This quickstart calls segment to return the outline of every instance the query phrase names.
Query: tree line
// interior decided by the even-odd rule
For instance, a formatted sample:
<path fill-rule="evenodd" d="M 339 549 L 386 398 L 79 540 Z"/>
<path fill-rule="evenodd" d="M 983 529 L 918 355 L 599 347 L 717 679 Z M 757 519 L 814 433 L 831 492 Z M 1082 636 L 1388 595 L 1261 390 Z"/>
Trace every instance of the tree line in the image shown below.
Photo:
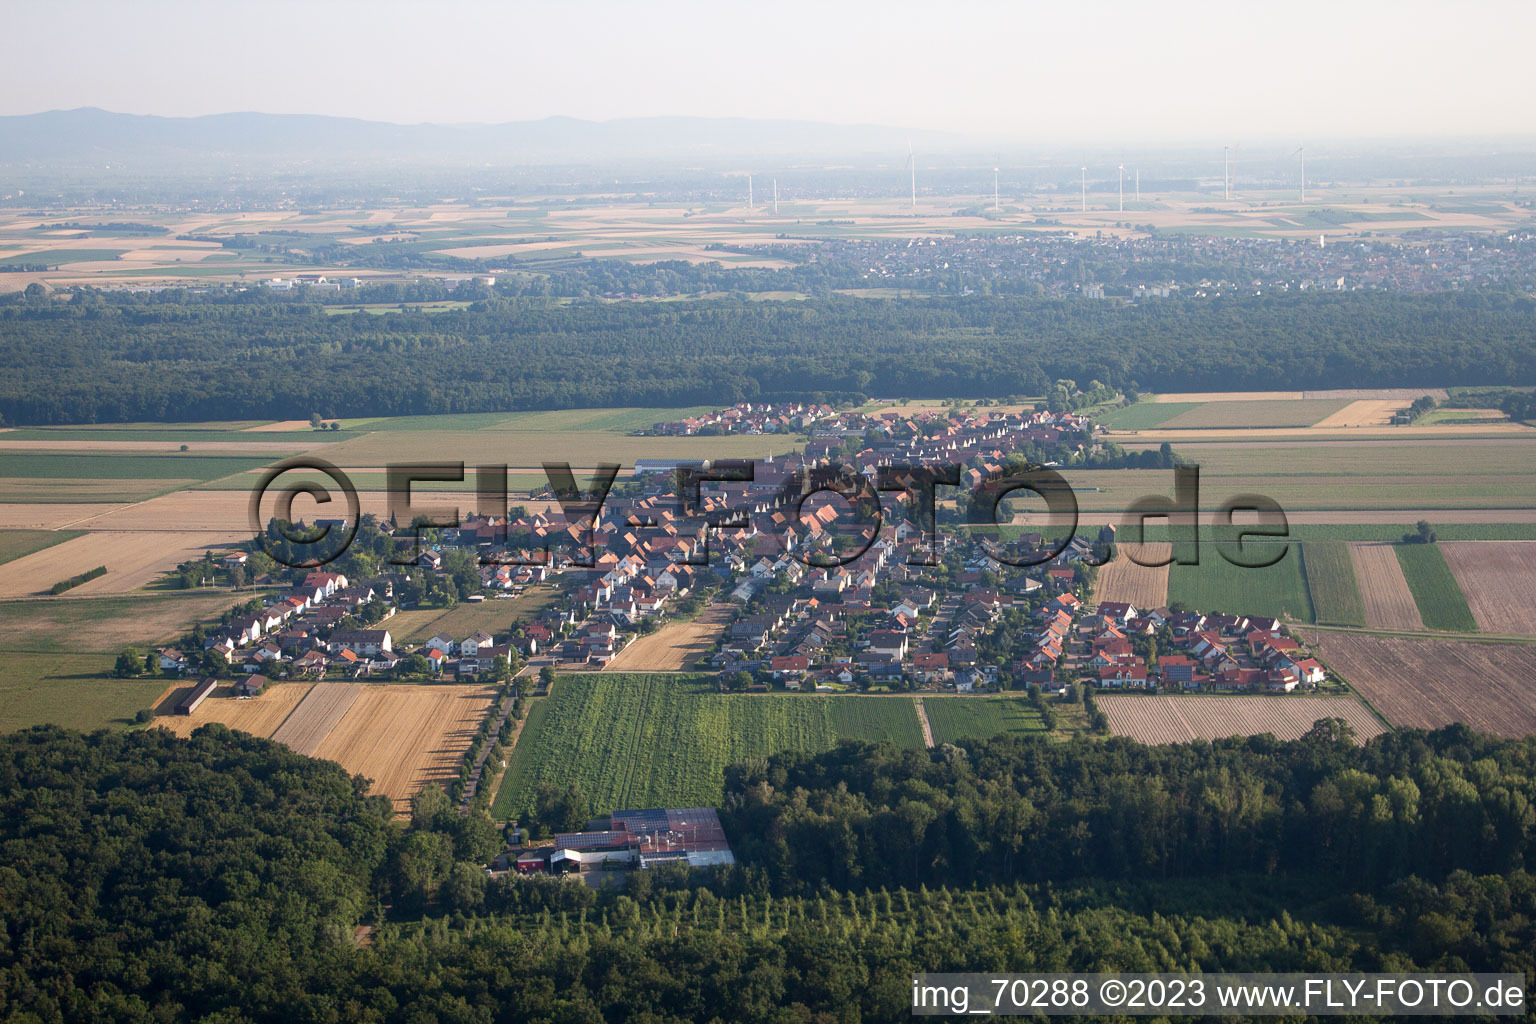
<path fill-rule="evenodd" d="M 750 399 L 837 401 L 869 396 L 926 398 L 1048 393 L 1056 380 L 1095 380 L 1119 390 L 1198 391 L 1536 383 L 1536 351 L 1530 344 L 1536 300 L 1500 294 L 1315 293 L 1126 305 L 1064 298 L 989 297 L 868 300 L 835 295 L 800 302 L 559 303 L 547 298 L 491 297 L 454 312 L 329 316 L 320 302 L 216 292 L 200 296 L 173 290 L 146 296 L 80 292 L 65 304 L 26 294 L 0 299 L 0 333 L 8 359 L 0 375 L 0 401 L 11 424 L 422 414 L 612 406 L 723 405 Z"/>

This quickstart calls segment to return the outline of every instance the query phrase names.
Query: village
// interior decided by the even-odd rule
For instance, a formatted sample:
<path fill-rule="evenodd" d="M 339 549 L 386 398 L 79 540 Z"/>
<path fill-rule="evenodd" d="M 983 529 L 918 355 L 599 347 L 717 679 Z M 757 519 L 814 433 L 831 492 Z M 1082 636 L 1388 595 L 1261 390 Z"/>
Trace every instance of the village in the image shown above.
<path fill-rule="evenodd" d="M 803 471 L 841 460 L 870 478 L 886 467 L 942 463 L 963 466 L 961 482 L 972 485 L 1020 456 L 1083 459 L 1097 447 L 1093 422 L 1072 412 L 988 410 L 922 414 L 835 412 L 827 406 L 745 404 L 654 430 L 804 431 L 810 437 L 803 454 L 756 462 L 750 480 L 707 480 L 698 486 L 698 507 L 685 516 L 673 487 L 680 464 L 636 466 L 631 479 L 613 489 L 591 522 L 568 522 L 559 508 L 464 518 L 457 527 L 422 530 L 415 563 L 355 579 L 345 574 L 346 558 L 322 569 L 292 572 L 288 592 L 152 653 L 162 673 L 207 675 L 175 709 L 189 714 L 223 677 L 234 677 L 237 696 L 256 696 L 272 680 L 499 681 L 514 676 L 628 667 L 621 656 L 628 646 L 677 622 L 709 620 L 708 643 L 685 667 L 717 675 L 722 690 L 832 692 L 948 691 L 962 694 L 1034 687 L 1057 693 L 1072 685 L 1114 691 L 1287 693 L 1324 684 L 1327 671 L 1280 621 L 1177 607 L 1144 608 L 1091 598 L 1095 573 L 1114 539 L 1113 526 L 1056 546 L 1034 532 L 1018 532 L 999 551 L 944 525 L 955 517 L 941 506 L 938 528 L 927 535 L 902 494 L 885 495 L 879 532 L 862 534 L 848 508 L 824 493 L 803 496 L 793 489 Z M 389 629 L 396 612 L 431 604 L 443 586 L 464 602 L 497 602 L 543 586 L 557 596 L 505 632 L 440 633 L 405 645 Z M 389 547 L 403 543 L 393 523 L 363 523 L 368 544 Z M 261 561 L 255 545 L 219 559 L 226 570 Z M 726 525 L 698 528 L 701 516 Z"/>

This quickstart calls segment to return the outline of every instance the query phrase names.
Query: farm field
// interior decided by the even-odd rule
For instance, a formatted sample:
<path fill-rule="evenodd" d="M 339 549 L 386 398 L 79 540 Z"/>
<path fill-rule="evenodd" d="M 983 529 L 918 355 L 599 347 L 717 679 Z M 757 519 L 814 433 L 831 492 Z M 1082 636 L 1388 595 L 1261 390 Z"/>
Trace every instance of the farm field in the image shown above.
<path fill-rule="evenodd" d="M 1157 424 L 1167 429 L 1308 427 L 1335 414 L 1352 404 L 1349 399 L 1321 399 L 1269 400 L 1258 399 L 1240 402 L 1206 402 Z"/>
<path fill-rule="evenodd" d="M 1536 634 L 1536 542 L 1446 541 L 1439 545 L 1448 567 L 1455 579 L 1479 628 L 1485 632 L 1503 634 Z"/>
<path fill-rule="evenodd" d="M 1170 566 L 1168 600 L 1192 609 L 1264 616 L 1309 623 L 1315 621 L 1298 545 L 1292 543 L 1278 563 L 1264 568 L 1249 568 L 1233 565 L 1219 554 L 1214 544 L 1202 544 L 1199 565 L 1175 565 Z M 1257 541 L 1245 546 L 1251 551 L 1257 549 Z"/>
<path fill-rule="evenodd" d="M 1143 400 L 1135 404 L 1107 411 L 1097 419 L 1106 426 L 1118 430 L 1138 430 L 1156 427 L 1177 416 L 1201 407 L 1201 402 L 1160 402 Z"/>
<path fill-rule="evenodd" d="M 531 618 L 534 614 L 554 601 L 559 592 L 552 586 L 535 585 L 513 599 L 488 598 L 482 602 L 462 602 L 451 609 L 414 609 L 398 613 L 381 624 L 381 628 L 388 629 L 394 637 L 406 643 L 420 643 L 440 633 L 451 637 L 456 641 L 461 640 L 478 630 L 483 630 L 503 642 L 513 624 Z"/>
<path fill-rule="evenodd" d="M 977 697 L 957 695 L 925 698 L 924 705 L 936 744 L 954 743 L 967 739 L 989 738 L 1001 734 L 1018 734 L 1044 732 L 1039 715 L 1024 697 Z"/>
<path fill-rule="evenodd" d="M 823 752 L 842 738 L 874 740 L 896 737 L 906 746 L 919 749 L 924 745 L 913 704 L 909 699 L 851 696 L 718 694 L 703 676 L 592 673 L 559 676 L 549 697 L 535 701 L 492 808 L 497 817 L 514 816 L 529 805 L 538 783 L 576 784 L 591 801 L 595 813 L 631 806 L 696 806 L 718 804 L 726 765 L 788 749 Z"/>
<path fill-rule="evenodd" d="M 320 744 L 345 716 L 364 685 L 359 683 L 321 682 L 315 684 L 303 697 L 288 717 L 279 725 L 270 738 L 287 746 L 298 753 L 312 755 Z"/>
<path fill-rule="evenodd" d="M 1167 603 L 1170 565 L 1144 566 L 1132 560 L 1127 553 L 1127 548 L 1136 547 L 1138 557 L 1150 561 L 1161 561 L 1171 555 L 1171 543 L 1154 541 L 1138 545 L 1123 544 L 1118 546 L 1117 557 L 1097 571 L 1092 598 L 1097 602 L 1109 601 L 1130 603 L 1138 609 L 1162 607 Z"/>
<path fill-rule="evenodd" d="M 166 683 L 162 680 L 121 680 L 108 677 L 115 659 L 114 655 L 71 653 L 25 653 L 6 651 L 0 654 L 0 733 L 47 723 L 84 731 L 129 724 L 138 710 L 152 707 Z"/>
<path fill-rule="evenodd" d="M 221 685 L 190 715 L 173 714 L 175 703 L 190 690 L 193 680 L 188 680 L 168 688 L 157 707 L 156 725 L 184 737 L 200 726 L 215 722 L 263 738 L 270 738 L 316 684 L 308 682 L 272 683 L 261 696 L 245 700 L 235 698 L 232 685 Z"/>
<path fill-rule="evenodd" d="M 148 646 L 174 640 L 196 621 L 212 619 L 231 606 L 251 599 L 252 592 L 194 591 L 128 596 L 72 598 L 66 597 L 0 601 L 0 652 L 22 651 L 43 654 L 83 653 L 116 654 L 131 645 L 145 651 Z"/>
<path fill-rule="evenodd" d="M 1392 544 L 1350 542 L 1348 546 L 1360 591 L 1367 627 L 1383 629 L 1418 631 L 1425 627 Z"/>
<path fill-rule="evenodd" d="M 671 621 L 653 633 L 634 640 L 603 669 L 610 672 L 626 672 L 677 671 L 686 670 L 706 655 L 724 630 L 731 615 L 731 607 L 724 605 L 717 605 L 707 609 L 692 621 Z"/>
<path fill-rule="evenodd" d="M 1111 733 L 1149 744 L 1173 743 L 1269 733 L 1285 741 L 1303 736 L 1319 718 L 1343 718 L 1353 728 L 1358 743 L 1386 730 L 1366 706 L 1354 697 L 1302 695 L 1271 696 L 1099 694 L 1094 700 L 1109 719 Z"/>
<path fill-rule="evenodd" d="M 151 584 L 176 565 L 249 538 L 247 533 L 183 533 L 179 534 L 90 531 L 63 543 L 14 560 L 0 576 L 0 598 L 45 595 L 54 583 L 99 566 L 106 566 L 107 573 L 67 592 L 70 599 L 92 595 L 127 594 Z"/>
<path fill-rule="evenodd" d="M 1430 629 L 1474 633 L 1478 628 L 1459 585 L 1450 570 L 1438 544 L 1397 544 L 1394 550 L 1424 625 Z"/>
<path fill-rule="evenodd" d="M 1347 542 L 1331 540 L 1305 541 L 1300 545 L 1307 584 L 1317 622 L 1343 625 L 1366 626 L 1365 610 Z"/>
<path fill-rule="evenodd" d="M 352 774 L 361 774 L 373 780 L 370 793 L 388 795 L 398 813 L 408 812 L 410 799 L 425 783 L 449 784 L 457 777 L 458 767 L 491 703 L 495 690 L 471 685 L 389 685 L 371 684 L 362 686 L 344 717 L 310 750 L 313 756 L 334 760 Z"/>
<path fill-rule="evenodd" d="M 17 530 L 0 531 L 0 564 L 8 563 L 25 556 L 64 542 L 80 535 L 79 531 Z"/>
<path fill-rule="evenodd" d="M 1367 635 L 1324 632 L 1316 648 L 1327 664 L 1368 700 L 1394 727 L 1434 729 L 1460 721 L 1478 730 L 1507 737 L 1536 735 L 1536 645 L 1484 642 L 1438 638 L 1376 637 Z"/>
<path fill-rule="evenodd" d="M 1335 427 L 1390 425 L 1392 417 L 1398 412 L 1406 410 L 1411 404 L 1407 399 L 1363 399 L 1354 401 L 1338 411 L 1314 423 L 1313 427 L 1321 429 Z"/>

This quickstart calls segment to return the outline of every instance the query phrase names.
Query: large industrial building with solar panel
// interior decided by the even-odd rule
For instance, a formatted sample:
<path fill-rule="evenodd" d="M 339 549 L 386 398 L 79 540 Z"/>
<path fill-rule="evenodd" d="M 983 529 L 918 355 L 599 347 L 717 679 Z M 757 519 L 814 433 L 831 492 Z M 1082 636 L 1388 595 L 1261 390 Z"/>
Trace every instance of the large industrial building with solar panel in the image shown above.
<path fill-rule="evenodd" d="M 695 867 L 734 864 L 734 859 L 714 808 L 652 809 L 617 811 L 608 816 L 605 829 L 556 835 L 553 845 L 524 851 L 514 862 L 519 873 L 549 872 L 559 874 L 598 870 L 644 869 L 658 864 L 680 863 Z"/>

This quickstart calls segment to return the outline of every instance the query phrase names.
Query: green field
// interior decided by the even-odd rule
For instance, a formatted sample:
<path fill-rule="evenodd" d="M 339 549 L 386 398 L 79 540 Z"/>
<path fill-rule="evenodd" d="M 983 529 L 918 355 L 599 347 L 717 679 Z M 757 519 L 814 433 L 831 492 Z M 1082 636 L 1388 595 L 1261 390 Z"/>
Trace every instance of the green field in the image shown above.
<path fill-rule="evenodd" d="M 1394 549 L 1425 626 L 1431 629 L 1464 632 L 1477 632 L 1477 625 L 1461 591 L 1437 544 L 1397 544 Z"/>
<path fill-rule="evenodd" d="M 45 453 L 0 452 L 0 477 L 133 480 L 141 479 L 207 480 L 271 466 L 277 457 L 206 456 L 193 454 Z"/>
<path fill-rule="evenodd" d="M 951 743 L 967 739 L 986 738 L 1003 733 L 1014 734 L 1042 732 L 1043 728 L 1040 718 L 1027 699 L 1018 697 L 971 697 L 957 696 L 931 698 L 924 700 L 924 706 L 936 744 Z"/>
<path fill-rule="evenodd" d="M 918 750 L 923 742 L 911 700 L 859 696 L 719 694 L 713 691 L 710 677 L 644 674 L 561 675 L 550 697 L 536 701 L 514 752 L 492 811 L 498 817 L 516 816 L 529 806 L 538 783 L 576 784 L 589 799 L 595 814 L 627 807 L 718 805 L 726 765 L 791 749 L 819 752 L 832 748 L 839 739 L 894 740 Z"/>
<path fill-rule="evenodd" d="M 483 602 L 461 603 L 452 609 L 416 609 L 400 612 L 380 624 L 381 628 L 388 629 L 395 638 L 406 643 L 419 643 L 441 633 L 450 636 L 456 641 L 461 640 L 477 630 L 483 630 L 504 643 L 513 623 L 529 621 L 535 613 L 553 603 L 558 594 L 554 587 L 534 586 L 511 600 L 489 598 Z"/>
<path fill-rule="evenodd" d="M 1143 400 L 1127 407 L 1111 410 L 1096 418 L 1107 427 L 1122 430 L 1136 430 L 1156 427 L 1168 420 L 1199 407 L 1203 403 L 1183 402 L 1157 403 Z"/>
<path fill-rule="evenodd" d="M 0 530 L 0 564 L 6 563 L 81 535 L 82 531 L 46 530 Z"/>
<path fill-rule="evenodd" d="M 129 250 L 119 249 L 67 249 L 45 250 L 0 257 L 0 266 L 39 265 L 53 267 L 69 263 L 113 260 Z"/>
<path fill-rule="evenodd" d="M 1315 540 L 1301 544 L 1306 581 L 1318 623 L 1365 627 L 1366 623 L 1364 607 L 1347 542 L 1336 540 Z"/>
<path fill-rule="evenodd" d="M 152 706 L 168 684 L 166 679 L 122 680 L 108 677 L 114 661 L 113 655 L 8 653 L 0 654 L 0 733 L 46 723 L 82 730 L 129 724 L 137 710 Z"/>
<path fill-rule="evenodd" d="M 1204 543 L 1201 549 L 1200 564 L 1189 566 L 1175 564 L 1170 567 L 1168 601 L 1202 611 L 1265 616 L 1311 623 L 1316 621 L 1297 547 L 1294 543 L 1276 565 L 1263 568 L 1248 568 L 1232 565 L 1218 553 L 1214 543 Z M 1250 541 L 1246 548 L 1252 552 L 1258 543 Z"/>

